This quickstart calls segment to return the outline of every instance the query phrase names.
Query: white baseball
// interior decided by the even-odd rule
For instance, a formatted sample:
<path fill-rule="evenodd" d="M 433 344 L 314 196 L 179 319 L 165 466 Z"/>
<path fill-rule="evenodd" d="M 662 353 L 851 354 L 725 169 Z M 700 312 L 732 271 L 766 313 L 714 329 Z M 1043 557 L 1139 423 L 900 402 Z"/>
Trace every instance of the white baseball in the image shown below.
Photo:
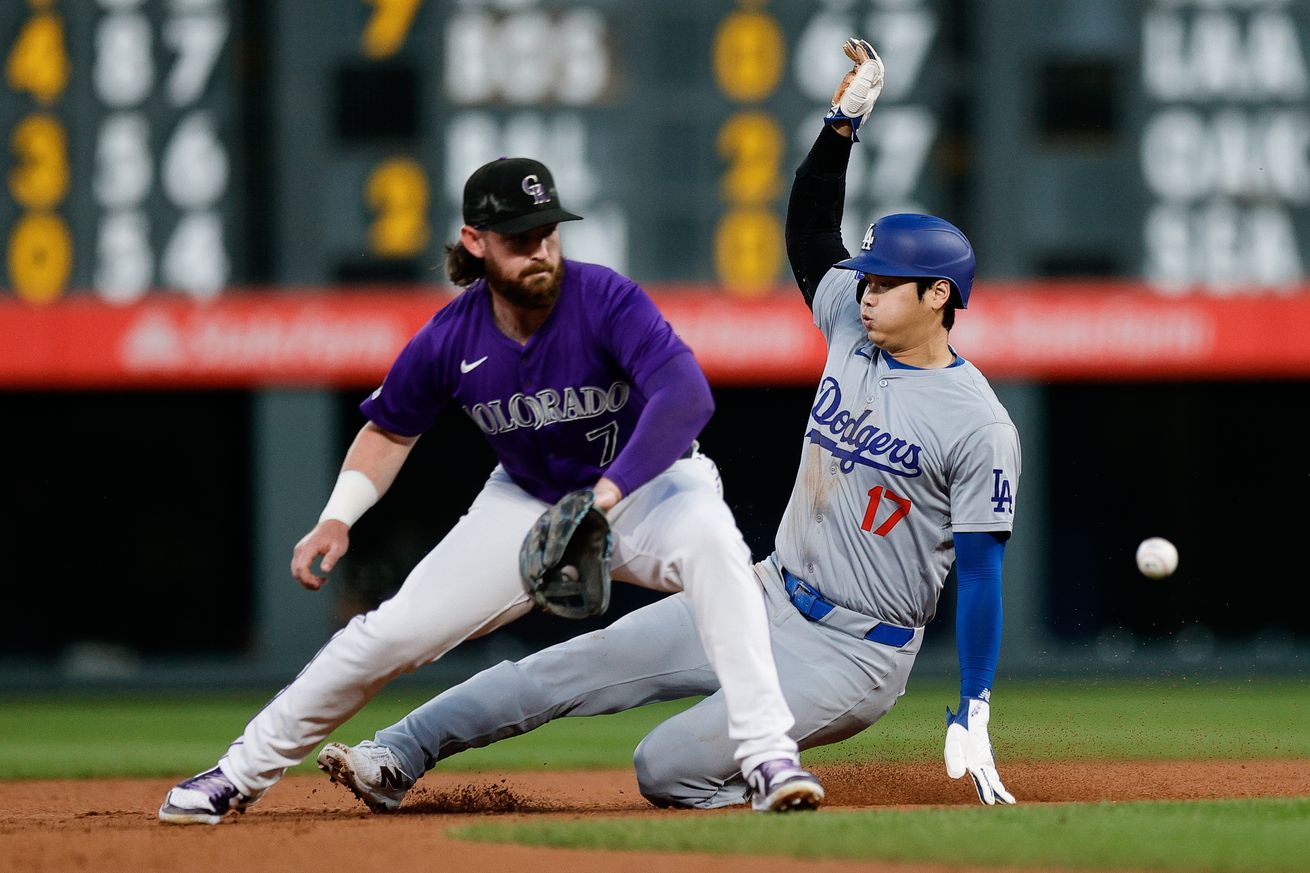
<path fill-rule="evenodd" d="M 1142 541 L 1136 550 L 1136 561 L 1139 571 L 1148 578 L 1161 579 L 1168 577 L 1177 569 L 1179 558 L 1177 548 L 1167 539 L 1160 537 L 1151 537 Z"/>

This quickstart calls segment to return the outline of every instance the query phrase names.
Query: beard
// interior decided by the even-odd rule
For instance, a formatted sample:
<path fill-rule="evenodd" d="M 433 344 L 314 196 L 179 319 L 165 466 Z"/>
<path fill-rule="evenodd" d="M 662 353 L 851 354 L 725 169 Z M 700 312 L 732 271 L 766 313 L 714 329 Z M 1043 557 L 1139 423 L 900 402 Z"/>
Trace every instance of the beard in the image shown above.
<path fill-rule="evenodd" d="M 547 309 L 553 306 L 558 298 L 564 272 L 563 258 L 552 266 L 539 266 L 512 276 L 501 270 L 498 264 L 489 259 L 485 263 L 488 284 L 493 291 L 515 306 L 526 309 Z"/>

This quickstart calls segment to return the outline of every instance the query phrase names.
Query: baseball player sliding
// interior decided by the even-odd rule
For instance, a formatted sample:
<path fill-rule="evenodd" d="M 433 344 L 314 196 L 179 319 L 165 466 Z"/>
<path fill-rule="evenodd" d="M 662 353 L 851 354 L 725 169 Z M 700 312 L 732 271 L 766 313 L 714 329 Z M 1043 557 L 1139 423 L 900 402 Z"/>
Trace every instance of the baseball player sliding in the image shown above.
<path fill-rule="evenodd" d="M 460 242 L 449 250 L 447 266 L 453 280 L 469 287 L 417 333 L 395 361 L 383 385 L 360 405 L 368 420 L 346 455 L 341 474 L 318 524 L 295 547 L 291 571 L 304 587 L 317 590 L 326 580 L 311 569 L 316 558 L 326 574 L 347 550 L 349 527 L 388 489 L 418 438 L 449 403 L 458 404 L 483 431 L 500 461 L 464 517 L 411 572 L 397 594 L 373 611 L 353 618 L 246 727 L 215 767 L 171 788 L 158 812 L 164 822 L 216 824 L 230 811 L 243 811 L 394 677 L 433 661 L 463 641 L 489 632 L 527 613 L 532 604 L 520 573 L 520 549 L 530 529 L 550 543 L 567 516 L 575 523 L 593 508 L 608 514 L 608 531 L 600 531 L 616 578 L 663 591 L 682 591 L 693 648 L 704 651 L 705 671 L 724 691 L 722 733 L 743 777 L 755 788 L 758 809 L 813 808 L 824 796 L 819 782 L 801 767 L 770 648 L 765 605 L 751 568 L 748 549 L 722 496 L 716 466 L 696 450 L 694 440 L 713 411 L 709 387 L 693 356 L 638 285 L 608 268 L 563 259 L 557 225 L 580 217 L 562 209 L 550 171 L 535 159 L 509 158 L 486 163 L 466 181 Z M 593 663 L 576 665 L 580 671 L 605 669 Z"/>
<path fill-rule="evenodd" d="M 968 305 L 976 261 L 968 240 L 953 224 L 929 215 L 889 215 L 872 224 L 853 258 L 839 237 L 847 168 L 853 141 L 882 89 L 883 65 L 867 42 L 850 40 L 845 49 L 856 64 L 838 88 L 823 128 L 796 175 L 787 217 L 787 249 L 799 288 L 829 346 L 826 365 L 801 437 L 801 462 L 772 554 L 754 567 L 768 604 L 774 657 L 801 749 L 836 742 L 864 730 L 888 712 L 902 693 L 951 566 L 957 565 L 961 698 L 957 714 L 948 709 L 944 756 L 950 777 L 969 775 L 983 803 L 1013 803 L 995 768 L 988 733 L 990 695 L 1001 638 L 1001 571 L 1004 548 L 1012 528 L 1021 460 L 1017 431 L 982 374 L 947 342 L 957 312 Z M 439 696 L 356 747 L 328 743 L 318 762 L 376 812 L 395 810 L 417 778 L 442 758 L 536 728 L 550 719 L 618 711 L 660 700 L 707 694 L 703 701 L 656 727 L 635 750 L 639 790 L 656 805 L 710 808 L 742 802 L 753 789 L 735 767 L 730 703 L 697 639 L 695 606 L 687 595 L 676 595 L 626 615 L 602 632 L 580 636 L 513 663 L 499 663 Z"/>

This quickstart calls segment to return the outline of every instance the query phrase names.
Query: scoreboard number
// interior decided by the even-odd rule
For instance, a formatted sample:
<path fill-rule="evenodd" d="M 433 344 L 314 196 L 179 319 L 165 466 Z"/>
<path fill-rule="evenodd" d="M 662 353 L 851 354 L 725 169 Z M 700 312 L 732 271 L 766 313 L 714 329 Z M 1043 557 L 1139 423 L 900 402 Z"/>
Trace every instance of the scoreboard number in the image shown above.
<path fill-rule="evenodd" d="M 374 8 L 362 35 L 362 50 L 365 56 L 375 60 L 391 57 L 401 48 L 409 34 L 414 17 L 423 0 L 362 0 Z"/>
<path fill-rule="evenodd" d="M 372 252 L 383 257 L 404 257 L 419 254 L 427 245 L 430 235 L 428 219 L 429 188 L 425 172 L 419 164 L 410 158 L 392 158 L 385 161 L 373 170 L 365 184 L 365 199 L 376 216 L 369 230 L 369 245 Z"/>
<path fill-rule="evenodd" d="M 95 37 L 95 59 L 93 69 L 93 82 L 98 96 L 108 107 L 125 108 L 138 105 L 148 96 L 154 83 L 155 75 L 152 54 L 152 36 L 150 23 L 143 13 L 132 11 L 115 11 L 100 18 Z"/>
<path fill-rule="evenodd" d="M 48 111 L 37 111 L 24 116 L 10 132 L 9 145 L 15 160 L 7 179 L 9 192 L 15 202 L 26 210 L 11 227 L 6 245 L 6 263 L 9 281 L 18 297 L 30 303 L 49 303 L 63 293 L 71 273 L 73 260 L 72 237 L 66 220 L 54 211 L 67 196 L 71 183 L 67 133 L 61 121 Z M 62 18 L 50 9 L 54 0 L 32 3 L 33 10 L 14 39 L 5 60 L 5 81 L 14 92 L 28 94 L 41 106 L 52 110 L 66 89 L 71 73 Z"/>
<path fill-rule="evenodd" d="M 58 119 L 46 114 L 34 114 L 27 117 L 15 127 L 11 137 L 12 151 L 18 159 L 17 165 L 11 170 L 9 182 L 11 194 L 18 203 L 29 209 L 51 209 L 61 201 L 67 192 L 70 179 L 66 134 Z"/>
<path fill-rule="evenodd" d="M 43 105 L 51 105 L 62 95 L 70 75 L 70 65 L 65 45 L 62 19 L 56 13 L 46 11 L 33 14 L 25 23 L 13 45 L 6 62 L 6 79 L 10 88 L 16 91 L 29 93 Z"/>
<path fill-rule="evenodd" d="M 715 141 L 719 155 L 727 161 L 727 170 L 721 181 L 720 194 L 727 207 L 716 228 L 714 240 L 714 262 L 717 279 L 731 294 L 752 295 L 771 291 L 782 264 L 784 244 L 781 222 L 771 205 L 784 189 L 781 169 L 786 144 L 777 119 L 762 109 L 743 107 L 724 122 Z M 780 26 L 771 14 L 751 9 L 733 11 L 721 22 L 714 39 L 713 56 L 715 78 L 721 92 L 736 103 L 754 103 L 769 97 L 779 85 L 785 68 L 786 48 Z"/>
<path fill-rule="evenodd" d="M 7 256 L 9 274 L 19 297 L 31 303 L 49 303 L 60 295 L 68 280 L 72 262 L 72 238 L 66 223 L 60 216 L 43 212 L 32 212 L 23 216 L 13 228 L 9 242 Z"/>

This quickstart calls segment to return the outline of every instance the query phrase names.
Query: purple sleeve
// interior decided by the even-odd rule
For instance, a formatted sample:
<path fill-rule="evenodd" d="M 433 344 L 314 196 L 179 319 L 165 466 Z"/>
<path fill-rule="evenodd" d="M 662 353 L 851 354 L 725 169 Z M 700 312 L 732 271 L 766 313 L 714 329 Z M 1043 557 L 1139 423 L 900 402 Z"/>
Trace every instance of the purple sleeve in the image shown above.
<path fill-rule="evenodd" d="M 440 381 L 439 374 L 445 371 L 438 365 L 435 349 L 439 346 L 434 337 L 437 328 L 435 320 L 425 325 L 410 341 L 395 360 L 382 385 L 360 404 L 360 409 L 369 420 L 385 430 L 404 436 L 417 436 L 430 428 L 450 398 L 449 388 Z"/>
<path fill-rule="evenodd" d="M 640 387 L 647 400 L 632 436 L 605 474 L 627 496 L 666 469 L 685 453 L 712 415 L 714 406 L 708 383 L 692 353 L 688 350 L 667 361 L 648 377 Z"/>
<path fill-rule="evenodd" d="M 689 347 L 678 337 L 649 296 L 635 283 L 628 281 L 612 296 L 604 322 L 604 336 L 608 337 L 608 352 L 631 378 L 634 385 L 646 395 L 650 393 L 644 386 L 648 379 L 673 357 L 690 352 Z"/>

